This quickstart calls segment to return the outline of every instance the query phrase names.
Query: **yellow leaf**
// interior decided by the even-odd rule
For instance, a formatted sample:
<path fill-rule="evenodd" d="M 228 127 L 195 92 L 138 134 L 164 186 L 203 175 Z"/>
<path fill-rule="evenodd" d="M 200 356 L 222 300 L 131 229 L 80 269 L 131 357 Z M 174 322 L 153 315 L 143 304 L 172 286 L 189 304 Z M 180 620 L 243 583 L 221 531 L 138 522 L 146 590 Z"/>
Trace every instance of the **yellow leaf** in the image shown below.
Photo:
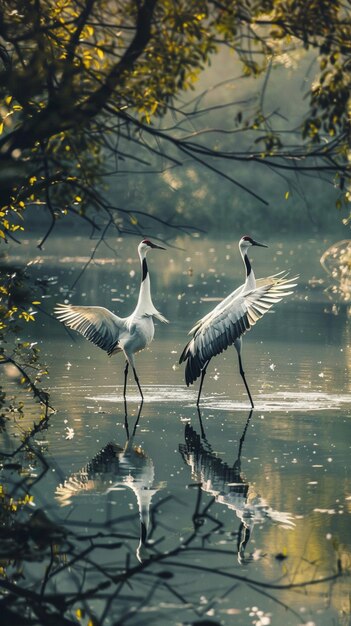
<path fill-rule="evenodd" d="M 103 59 L 104 57 L 104 52 L 101 48 L 97 48 L 97 54 L 100 59 Z"/>
<path fill-rule="evenodd" d="M 285 199 L 287 200 L 289 197 L 290 193 L 288 190 L 285 194 Z"/>
<path fill-rule="evenodd" d="M 5 104 L 8 105 L 10 104 L 12 100 L 12 96 L 7 96 L 5 99 Z"/>
<path fill-rule="evenodd" d="M 33 306 L 34 305 L 38 305 L 41 304 L 41 301 L 32 301 Z"/>
<path fill-rule="evenodd" d="M 2 134 L 4 127 L 4 125 L 2 121 L 0 124 L 0 134 Z"/>
<path fill-rule="evenodd" d="M 75 198 L 76 203 L 77 202 L 81 202 L 82 200 L 82 199 L 78 194 Z"/>
<path fill-rule="evenodd" d="M 138 224 L 138 221 L 136 217 L 132 215 L 131 214 L 130 219 L 131 224 L 135 225 Z"/>
<path fill-rule="evenodd" d="M 150 108 L 149 114 L 152 115 L 155 113 L 158 107 L 158 103 L 159 102 L 155 101 Z"/>
<path fill-rule="evenodd" d="M 6 237 L 5 233 L 1 230 L 0 231 L 0 238 L 6 239 Z"/>
<path fill-rule="evenodd" d="M 32 176 L 29 178 L 29 182 L 31 186 L 32 185 L 37 181 L 37 177 L 36 176 Z"/>

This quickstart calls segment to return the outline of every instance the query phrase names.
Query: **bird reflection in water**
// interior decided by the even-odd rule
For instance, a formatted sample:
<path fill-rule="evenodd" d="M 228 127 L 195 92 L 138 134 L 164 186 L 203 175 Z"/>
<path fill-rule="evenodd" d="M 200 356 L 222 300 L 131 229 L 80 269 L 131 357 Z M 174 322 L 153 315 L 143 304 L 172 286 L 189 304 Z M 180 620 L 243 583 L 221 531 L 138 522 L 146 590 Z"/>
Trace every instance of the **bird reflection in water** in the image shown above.
<path fill-rule="evenodd" d="M 127 489 L 131 489 L 136 496 L 140 521 L 140 538 L 136 553 L 138 559 L 141 563 L 152 557 L 148 543 L 150 524 L 150 514 L 152 498 L 163 485 L 155 486 L 155 470 L 153 461 L 134 441 L 142 406 L 141 406 L 131 436 L 129 435 L 128 418 L 125 414 L 125 421 L 127 436 L 127 440 L 124 446 L 111 442 L 101 449 L 93 459 L 84 467 L 70 476 L 65 482 L 56 488 L 55 496 L 61 506 L 70 505 L 77 496 L 86 495 L 106 495 L 112 492 Z"/>
<path fill-rule="evenodd" d="M 291 528 L 295 525 L 290 514 L 286 512 L 274 511 L 261 496 L 254 493 L 244 476 L 241 469 L 241 455 L 246 434 L 252 415 L 252 411 L 250 411 L 243 433 L 240 439 L 237 459 L 231 467 L 214 452 L 206 437 L 201 418 L 200 410 L 198 410 L 201 432 L 201 437 L 188 422 L 185 427 L 185 444 L 180 444 L 179 450 L 185 462 L 191 469 L 192 479 L 200 484 L 202 491 L 214 497 L 215 501 L 227 507 L 234 512 L 240 521 L 237 543 L 237 556 L 240 564 L 248 563 L 253 557 L 252 553 L 248 558 L 245 554 L 245 550 L 256 524 L 261 524 L 268 520 L 278 523 L 287 528 Z"/>

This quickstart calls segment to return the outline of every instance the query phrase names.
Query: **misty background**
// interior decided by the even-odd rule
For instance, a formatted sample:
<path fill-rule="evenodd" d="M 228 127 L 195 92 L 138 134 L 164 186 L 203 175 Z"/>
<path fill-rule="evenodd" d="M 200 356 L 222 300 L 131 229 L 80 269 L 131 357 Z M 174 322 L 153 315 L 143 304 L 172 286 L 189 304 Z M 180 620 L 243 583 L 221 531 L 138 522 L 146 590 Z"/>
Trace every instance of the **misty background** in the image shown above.
<path fill-rule="evenodd" d="M 262 142 L 263 128 L 253 128 L 255 117 L 261 111 L 268 118 L 274 133 L 279 134 L 285 146 L 302 144 L 301 124 L 308 109 L 308 91 L 318 69 L 318 60 L 315 52 L 307 52 L 301 49 L 278 57 L 279 63 L 268 72 L 268 80 L 263 76 L 256 78 L 242 76 L 240 62 L 227 50 L 222 50 L 212 58 L 212 64 L 200 72 L 195 91 L 184 92 L 176 107 L 160 121 L 156 119 L 153 123 L 172 130 L 174 136 L 184 137 L 215 149 L 235 152 L 239 156 L 236 160 L 216 159 L 200 155 L 202 163 L 179 153 L 171 144 L 162 147 L 169 159 L 149 151 L 159 147 L 157 137 L 154 142 L 148 137 L 145 141 L 145 150 L 128 139 L 119 138 L 119 151 L 121 155 L 116 163 L 107 163 L 107 171 L 102 178 L 101 186 L 112 205 L 129 212 L 144 211 L 175 226 L 182 225 L 216 237 L 223 235 L 238 238 L 242 232 L 297 234 L 302 232 L 306 235 L 326 232 L 337 237 L 345 236 L 345 227 L 342 222 L 346 212 L 338 204 L 339 189 L 331 174 L 309 170 L 304 173 L 290 169 L 292 161 L 281 162 L 277 168 L 268 157 L 265 165 L 243 157 L 264 147 Z M 42 208 L 34 207 L 26 211 L 26 235 L 42 229 L 49 219 Z M 63 235 L 73 230 L 83 234 L 88 228 L 78 219 L 68 215 L 64 217 L 58 232 Z M 146 217 L 137 219 L 142 232 L 164 234 L 168 229 Z M 123 213 L 119 219 L 122 228 L 130 219 L 129 215 L 123 218 Z M 238 128 L 246 119 L 249 129 L 243 130 Z M 208 168 L 213 168 L 223 172 L 222 176 Z"/>

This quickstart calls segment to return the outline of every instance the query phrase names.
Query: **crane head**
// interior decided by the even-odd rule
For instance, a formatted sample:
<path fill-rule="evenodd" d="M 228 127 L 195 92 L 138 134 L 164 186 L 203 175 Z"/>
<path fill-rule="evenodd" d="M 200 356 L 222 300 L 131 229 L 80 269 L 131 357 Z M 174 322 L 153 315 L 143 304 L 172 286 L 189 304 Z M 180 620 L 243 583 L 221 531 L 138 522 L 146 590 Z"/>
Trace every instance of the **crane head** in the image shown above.
<path fill-rule="evenodd" d="M 248 248 L 251 246 L 268 247 L 266 244 L 260 243 L 256 241 L 249 236 L 244 236 L 240 239 L 239 244 L 239 248 Z"/>
<path fill-rule="evenodd" d="M 151 249 L 158 249 L 165 250 L 165 248 L 154 243 L 147 239 L 145 239 L 141 241 L 138 247 L 138 248 L 140 252 L 144 252 L 145 254 Z"/>

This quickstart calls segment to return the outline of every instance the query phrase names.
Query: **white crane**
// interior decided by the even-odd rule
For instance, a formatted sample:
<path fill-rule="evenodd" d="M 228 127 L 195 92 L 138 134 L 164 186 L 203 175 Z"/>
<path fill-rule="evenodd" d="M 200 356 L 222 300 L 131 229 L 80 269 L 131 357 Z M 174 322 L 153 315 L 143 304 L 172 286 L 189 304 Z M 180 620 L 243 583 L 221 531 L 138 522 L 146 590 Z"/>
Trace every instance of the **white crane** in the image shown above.
<path fill-rule="evenodd" d="M 194 335 L 186 345 L 181 355 L 179 363 L 186 362 L 185 377 L 187 386 L 194 383 L 201 374 L 200 386 L 197 401 L 197 406 L 199 405 L 202 388 L 207 368 L 211 359 L 225 350 L 232 344 L 236 348 L 239 361 L 239 370 L 253 409 L 254 405 L 244 372 L 241 358 L 242 344 L 242 337 L 270 308 L 284 297 L 293 293 L 290 289 L 296 286 L 296 277 L 288 278 L 282 272 L 264 279 L 256 280 L 248 256 L 248 249 L 252 246 L 269 247 L 264 244 L 259 243 L 248 236 L 243 236 L 239 242 L 239 249 L 245 266 L 246 274 L 246 282 L 220 302 L 215 308 L 196 323 L 189 333 Z"/>
<path fill-rule="evenodd" d="M 151 298 L 150 279 L 146 258 L 148 251 L 152 249 L 166 249 L 145 239 L 138 245 L 138 253 L 141 265 L 141 283 L 137 305 L 133 313 L 125 318 L 119 317 L 104 307 L 96 306 L 77 306 L 69 304 L 58 304 L 54 311 L 59 320 L 69 327 L 77 331 L 93 343 L 107 352 L 109 356 L 123 351 L 126 361 L 124 376 L 124 398 L 126 397 L 127 379 L 129 364 L 132 366 L 134 377 L 143 401 L 143 394 L 135 367 L 134 355 L 150 344 L 154 336 L 154 326 L 153 317 L 163 322 L 169 322 L 154 306 Z"/>

